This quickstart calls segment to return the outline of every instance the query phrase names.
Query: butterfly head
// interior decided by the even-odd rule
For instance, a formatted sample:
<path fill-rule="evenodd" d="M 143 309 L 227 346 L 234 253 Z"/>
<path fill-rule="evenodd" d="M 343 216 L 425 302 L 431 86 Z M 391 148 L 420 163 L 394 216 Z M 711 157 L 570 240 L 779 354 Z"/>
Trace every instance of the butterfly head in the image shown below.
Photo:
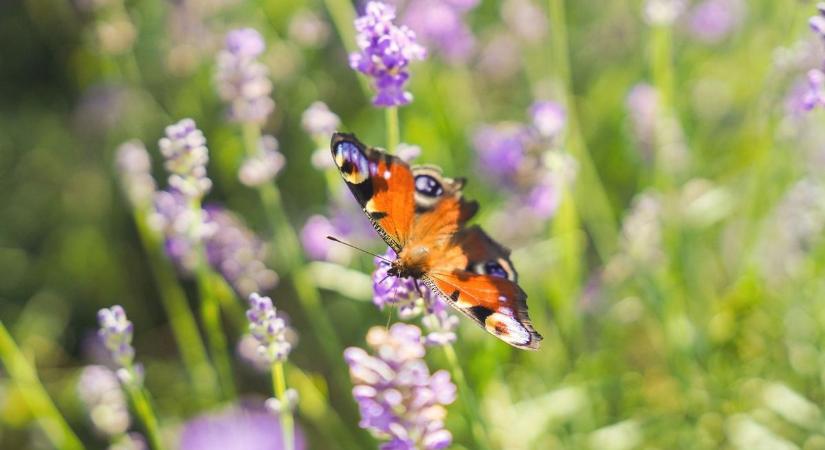
<path fill-rule="evenodd" d="M 428 262 L 430 254 L 429 247 L 418 245 L 417 246 L 407 247 L 402 250 L 394 261 L 392 261 L 391 266 L 388 272 L 391 275 L 404 278 L 408 277 L 415 278 L 420 278 L 425 274 L 428 269 Z"/>

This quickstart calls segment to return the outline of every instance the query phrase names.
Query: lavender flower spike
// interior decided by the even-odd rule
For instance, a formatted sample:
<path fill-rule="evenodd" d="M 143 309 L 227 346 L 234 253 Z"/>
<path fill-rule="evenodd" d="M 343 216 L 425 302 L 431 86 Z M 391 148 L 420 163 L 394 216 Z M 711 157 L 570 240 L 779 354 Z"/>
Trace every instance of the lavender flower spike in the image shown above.
<path fill-rule="evenodd" d="M 229 116 L 231 120 L 238 122 L 263 124 L 275 108 L 275 103 L 270 97 L 272 90 L 272 84 L 268 77 L 268 68 L 256 59 L 265 51 L 265 43 L 260 33 L 250 27 L 229 32 L 226 38 L 226 47 L 218 55 L 217 59 L 216 82 L 220 98 L 229 104 Z"/>
<path fill-rule="evenodd" d="M 258 343 L 258 353 L 270 364 L 286 360 L 292 348 L 286 337 L 287 327 L 284 320 L 276 316 L 276 311 L 270 298 L 261 296 L 254 292 L 249 298 L 250 309 L 245 313 L 250 323 L 249 330 Z"/>
<path fill-rule="evenodd" d="M 407 67 L 412 60 L 423 60 L 426 56 L 426 50 L 416 42 L 415 32 L 405 26 L 397 26 L 393 22 L 396 17 L 395 8 L 380 2 L 372 1 L 367 4 L 364 15 L 355 20 L 355 26 L 357 33 L 357 44 L 362 51 L 350 54 L 350 67 L 371 77 L 377 90 L 377 94 L 373 99 L 373 105 L 381 107 L 390 107 L 406 105 L 412 101 L 412 94 L 403 90 L 409 78 Z"/>
<path fill-rule="evenodd" d="M 803 107 L 807 112 L 819 106 L 825 107 L 825 72 L 818 69 L 813 69 L 808 72 L 807 77 L 808 84 L 807 89 L 803 97 Z"/>
<path fill-rule="evenodd" d="M 265 135 L 260 138 L 257 154 L 247 157 L 242 164 L 239 170 L 238 177 L 242 184 L 251 187 L 256 187 L 271 182 L 282 169 L 286 163 L 284 155 L 279 152 L 279 144 L 276 138 L 270 135 Z"/>
<path fill-rule="evenodd" d="M 127 403 L 117 377 L 114 372 L 105 366 L 93 365 L 83 368 L 77 386 L 78 395 L 88 411 L 92 423 L 95 429 L 106 436 L 117 436 L 126 432 L 130 424 L 130 418 Z"/>
<path fill-rule="evenodd" d="M 98 311 L 98 320 L 100 327 L 98 334 L 109 351 L 113 360 L 119 367 L 117 375 L 121 382 L 125 384 L 141 384 L 143 380 L 143 370 L 141 365 L 134 363 L 135 350 L 132 346 L 133 325 L 126 316 L 125 311 L 120 305 L 115 305 L 110 308 L 105 308 Z"/>
<path fill-rule="evenodd" d="M 151 204 L 156 188 L 156 184 L 151 174 L 151 162 L 149 154 L 144 144 L 138 140 L 131 140 L 120 145 L 116 151 L 116 165 L 119 175 L 121 184 L 127 198 L 134 208 L 146 208 Z"/>
<path fill-rule="evenodd" d="M 825 39 L 825 2 L 817 3 L 817 7 L 819 14 L 810 18 L 809 23 L 811 28 L 820 38 Z"/>
<path fill-rule="evenodd" d="M 169 184 L 188 198 L 201 198 L 211 189 L 212 183 L 206 173 L 206 165 L 209 159 L 205 138 L 192 119 L 187 118 L 169 126 L 165 130 L 166 136 L 159 141 L 160 151 L 166 160 L 165 167 L 170 173 Z"/>
<path fill-rule="evenodd" d="M 452 443 L 452 434 L 444 428 L 445 407 L 456 399 L 456 386 L 451 382 L 449 373 L 442 370 L 431 375 L 423 358 L 425 352 L 420 329 L 412 325 L 396 323 L 388 330 L 375 326 L 368 332 L 367 342 L 377 356 L 372 356 L 362 349 L 351 347 L 345 350 L 344 356 L 350 368 L 350 375 L 354 384 L 353 395 L 359 405 L 361 417 L 360 426 L 389 441 L 381 445 L 381 450 L 412 449 L 434 450 L 447 448 Z"/>

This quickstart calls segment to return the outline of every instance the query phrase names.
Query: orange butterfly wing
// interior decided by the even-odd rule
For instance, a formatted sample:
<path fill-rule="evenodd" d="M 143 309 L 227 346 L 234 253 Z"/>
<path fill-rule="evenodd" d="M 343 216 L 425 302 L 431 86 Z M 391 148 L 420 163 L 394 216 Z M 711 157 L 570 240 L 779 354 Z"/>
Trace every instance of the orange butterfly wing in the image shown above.
<path fill-rule="evenodd" d="M 454 307 L 472 319 L 493 335 L 518 348 L 537 349 L 542 338 L 533 328 L 527 314 L 526 295 L 516 282 L 516 274 L 508 258 L 509 251 L 494 241 L 476 225 L 465 229 L 464 224 L 477 212 L 478 204 L 462 199 L 463 180 L 443 177 L 439 168 L 431 166 L 419 166 L 412 168 L 400 159 L 379 150 L 367 147 L 351 134 L 337 133 L 332 138 L 331 148 L 334 160 L 346 183 L 383 239 L 402 257 L 405 248 L 427 249 L 422 281 Z"/>

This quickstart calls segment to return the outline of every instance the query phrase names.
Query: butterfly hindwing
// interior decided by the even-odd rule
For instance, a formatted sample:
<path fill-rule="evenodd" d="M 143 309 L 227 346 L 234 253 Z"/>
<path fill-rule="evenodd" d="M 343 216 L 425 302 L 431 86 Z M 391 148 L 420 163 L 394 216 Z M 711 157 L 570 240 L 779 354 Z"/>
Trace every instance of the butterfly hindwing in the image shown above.
<path fill-rule="evenodd" d="M 441 265 L 433 267 L 427 275 L 430 279 L 429 285 L 457 309 L 474 320 L 488 331 L 511 345 L 526 349 L 536 349 L 543 337 L 533 328 L 527 312 L 526 293 L 517 285 L 517 275 L 509 259 L 509 251 L 493 240 L 477 225 L 457 232 L 453 239 L 455 246 L 462 249 L 465 267 L 452 267 Z"/>
<path fill-rule="evenodd" d="M 379 150 L 367 147 L 353 135 L 344 133 L 335 133 L 332 138 L 331 147 L 333 158 L 347 185 L 378 232 L 391 248 L 397 252 L 407 242 L 415 214 L 413 174 L 409 165 L 402 160 Z"/>

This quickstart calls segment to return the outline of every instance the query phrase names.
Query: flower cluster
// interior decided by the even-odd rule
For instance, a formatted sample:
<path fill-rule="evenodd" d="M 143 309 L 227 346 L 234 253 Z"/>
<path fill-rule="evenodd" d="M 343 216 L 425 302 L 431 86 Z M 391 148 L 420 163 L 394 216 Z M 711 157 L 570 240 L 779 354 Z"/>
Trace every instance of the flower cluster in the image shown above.
<path fill-rule="evenodd" d="M 118 367 L 117 376 L 123 384 L 142 384 L 143 371 L 141 366 L 134 364 L 135 351 L 132 345 L 133 325 L 128 319 L 124 309 L 119 305 L 115 305 L 110 308 L 105 308 L 98 311 L 99 330 L 98 334 Z"/>
<path fill-rule="evenodd" d="M 391 107 L 404 105 L 412 102 L 412 94 L 404 90 L 409 77 L 408 66 L 412 60 L 423 60 L 426 55 L 425 49 L 417 43 L 415 33 L 406 26 L 398 26 L 393 23 L 396 17 L 394 8 L 381 2 L 372 1 L 367 4 L 364 15 L 354 20 L 357 33 L 357 43 L 361 51 L 350 54 L 349 61 L 352 68 L 372 78 L 377 91 L 372 104 L 383 107 Z"/>
<path fill-rule="evenodd" d="M 699 40 L 710 43 L 715 43 L 720 41 L 724 38 L 738 25 L 742 22 L 745 6 L 743 0 L 705 0 L 692 8 L 688 20 L 688 26 L 691 34 Z"/>
<path fill-rule="evenodd" d="M 376 257 L 374 261 L 376 268 L 372 275 L 373 283 L 373 302 L 380 310 L 389 305 L 398 307 L 399 316 L 406 320 L 419 316 L 423 313 L 422 324 L 428 332 L 425 341 L 428 345 L 444 345 L 454 342 L 456 338 L 454 331 L 458 324 L 458 318 L 451 314 L 447 305 L 425 285 L 410 278 L 401 278 L 387 274 L 391 266 L 388 261 L 394 260 L 398 255 L 389 247 L 383 257 Z"/>
<path fill-rule="evenodd" d="M 140 140 L 131 140 L 120 145 L 116 151 L 116 167 L 119 174 L 120 181 L 127 198 L 134 208 L 143 209 L 147 208 L 151 203 L 156 190 L 156 183 L 151 174 L 151 159 L 145 146 Z"/>
<path fill-rule="evenodd" d="M 211 412 L 198 416 L 184 424 L 177 447 L 181 450 L 215 450 L 238 449 L 261 449 L 284 450 L 284 445 L 279 417 L 263 408 L 235 407 L 224 411 Z M 302 450 L 306 448 L 303 435 L 296 429 L 294 450 Z"/>
<path fill-rule="evenodd" d="M 148 221 L 151 226 L 165 237 L 164 246 L 167 255 L 183 273 L 190 273 L 197 267 L 199 255 L 195 249 L 203 241 L 216 232 L 214 224 L 206 222 L 201 209 L 192 209 L 188 197 L 175 189 L 170 190 L 156 192 L 154 200 L 154 210 Z"/>
<path fill-rule="evenodd" d="M 505 122 L 494 124 L 485 124 L 476 129 L 473 136 L 473 145 L 478 157 L 479 168 L 507 193 L 516 197 L 516 201 L 509 203 L 510 209 L 493 218 L 493 222 L 499 222 L 506 240 L 517 239 L 523 235 L 531 235 L 540 228 L 545 221 L 554 215 L 566 186 L 571 183 L 576 171 L 575 161 L 560 148 L 566 124 L 566 112 L 562 106 L 552 101 L 537 101 L 529 108 L 530 123 Z M 520 223 L 519 227 L 512 227 L 513 222 Z"/>
<path fill-rule="evenodd" d="M 396 323 L 388 330 L 375 326 L 367 333 L 367 343 L 373 350 L 376 356 L 371 356 L 364 349 L 351 347 L 345 350 L 344 354 L 354 384 L 353 395 L 359 405 L 361 417 L 360 426 L 387 440 L 380 448 L 384 450 L 403 449 L 422 449 L 433 450 L 446 448 L 451 444 L 452 436 L 443 423 L 446 413 L 445 407 L 456 399 L 456 388 L 446 371 L 438 371 L 431 375 L 424 360 L 425 350 L 419 329 L 412 325 Z"/>
<path fill-rule="evenodd" d="M 809 23 L 811 28 L 821 39 L 825 40 L 825 2 L 817 3 L 818 14 L 810 18 Z"/>
<path fill-rule="evenodd" d="M 170 186 L 188 198 L 200 199 L 212 188 L 212 181 L 207 177 L 206 168 L 209 158 L 206 140 L 202 131 L 198 128 L 192 119 L 187 118 L 167 127 L 165 131 L 166 136 L 159 141 L 160 150 L 165 160 L 164 166 L 170 174 L 168 182 Z"/>
<path fill-rule="evenodd" d="M 311 137 L 318 148 L 312 154 L 312 163 L 315 168 L 322 170 L 333 168 L 333 162 L 329 155 L 329 151 L 328 147 L 331 136 L 339 127 L 341 123 L 339 116 L 332 112 L 324 102 L 316 101 L 311 104 L 302 114 L 302 127 L 307 134 Z"/>
<path fill-rule="evenodd" d="M 334 236 L 356 245 L 367 245 L 374 236 L 374 229 L 361 210 L 357 208 L 356 203 L 339 196 L 329 207 L 329 215 L 325 216 L 317 214 L 309 217 L 301 230 L 300 239 L 305 252 L 310 259 L 328 261 L 343 264 L 348 263 L 354 254 L 351 248 L 333 242 L 325 237 Z M 325 150 L 327 159 L 329 159 L 329 150 Z"/>
<path fill-rule="evenodd" d="M 92 423 L 95 429 L 106 436 L 112 437 L 120 435 L 126 432 L 130 424 L 130 417 L 126 400 L 117 377 L 113 371 L 104 366 L 96 365 L 86 366 L 82 371 L 77 384 L 78 395 L 88 411 Z"/>
<path fill-rule="evenodd" d="M 245 159 L 239 170 L 238 177 L 242 184 L 251 187 L 256 187 L 271 182 L 284 166 L 286 162 L 283 154 L 279 152 L 279 145 L 277 140 L 274 136 L 268 135 L 261 136 L 256 154 Z"/>
<path fill-rule="evenodd" d="M 287 339 L 287 326 L 285 320 L 276 316 L 276 310 L 270 298 L 261 296 L 254 292 L 249 297 L 250 308 L 246 314 L 249 321 L 249 332 L 258 341 L 258 354 L 270 364 L 286 360 L 292 348 Z"/>
<path fill-rule="evenodd" d="M 478 5 L 478 0 L 409 0 L 400 2 L 401 23 L 410 27 L 427 47 L 436 49 L 446 61 L 453 63 L 465 62 L 471 55 L 475 45 L 475 39 L 472 32 L 466 23 L 464 16 Z"/>
<path fill-rule="evenodd" d="M 222 99 L 229 104 L 229 116 L 231 120 L 238 122 L 263 124 L 275 108 L 275 103 L 270 97 L 272 90 L 272 84 L 268 77 L 269 72 L 266 66 L 257 59 L 265 50 L 265 43 L 262 37 L 255 29 L 245 28 L 231 31 L 227 34 L 225 42 L 225 49 L 218 53 L 216 79 L 219 94 Z"/>

